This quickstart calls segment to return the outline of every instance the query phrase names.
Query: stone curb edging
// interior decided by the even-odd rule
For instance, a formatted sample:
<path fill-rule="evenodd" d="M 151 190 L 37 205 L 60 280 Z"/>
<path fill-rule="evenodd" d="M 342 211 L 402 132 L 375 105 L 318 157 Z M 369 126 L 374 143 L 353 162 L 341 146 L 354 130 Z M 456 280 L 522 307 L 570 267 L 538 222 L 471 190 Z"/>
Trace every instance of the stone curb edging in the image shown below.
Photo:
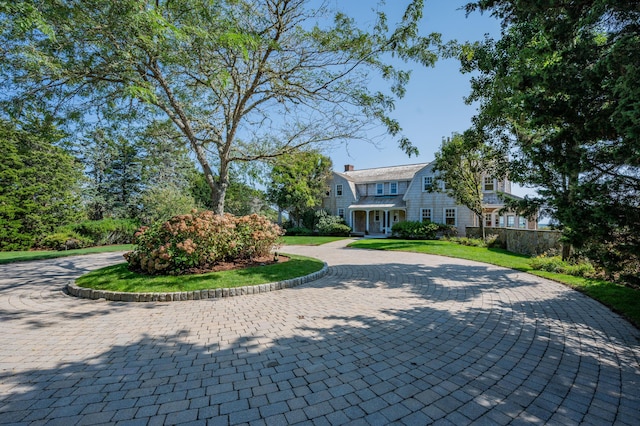
<path fill-rule="evenodd" d="M 314 273 L 305 276 L 277 282 L 231 288 L 225 288 L 179 292 L 146 293 L 115 292 L 79 287 L 73 282 L 68 283 L 66 287 L 67 292 L 72 296 L 96 300 L 103 299 L 110 301 L 135 302 L 165 302 L 195 300 L 221 298 L 263 293 L 294 287 L 316 280 L 327 274 L 329 265 L 325 262 L 322 269 Z"/>

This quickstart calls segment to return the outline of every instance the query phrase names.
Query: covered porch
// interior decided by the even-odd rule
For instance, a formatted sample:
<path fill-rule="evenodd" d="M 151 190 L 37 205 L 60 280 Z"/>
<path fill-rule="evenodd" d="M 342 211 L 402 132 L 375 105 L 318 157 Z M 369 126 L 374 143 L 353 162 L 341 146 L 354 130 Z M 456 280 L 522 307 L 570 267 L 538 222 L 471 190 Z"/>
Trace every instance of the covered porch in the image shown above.
<path fill-rule="evenodd" d="M 348 207 L 349 217 L 353 232 L 365 235 L 389 235 L 394 224 L 401 221 L 406 220 L 406 205 L 401 196 L 388 197 L 390 196 L 374 197 L 363 197 Z"/>

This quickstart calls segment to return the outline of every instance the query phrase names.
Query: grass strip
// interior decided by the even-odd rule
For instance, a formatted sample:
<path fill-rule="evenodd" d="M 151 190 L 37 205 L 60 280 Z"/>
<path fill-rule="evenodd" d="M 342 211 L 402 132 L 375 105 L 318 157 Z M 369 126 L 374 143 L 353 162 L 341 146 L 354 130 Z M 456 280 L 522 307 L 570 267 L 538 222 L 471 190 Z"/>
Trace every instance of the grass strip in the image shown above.
<path fill-rule="evenodd" d="M 235 270 L 224 271 L 201 274 L 173 276 L 155 276 L 141 274 L 130 271 L 127 267 L 127 263 L 118 264 L 93 271 L 78 278 L 75 283 L 80 287 L 119 292 L 176 292 L 223 288 L 228 288 L 276 282 L 308 275 L 322 269 L 324 263 L 318 259 L 286 254 L 291 259 L 286 262 Z"/>
<path fill-rule="evenodd" d="M 581 292 L 598 301 L 624 317 L 640 329 L 640 301 L 640 290 L 603 280 L 580 277 L 537 270 L 532 269 L 529 263 L 530 257 L 514 253 L 501 249 L 466 246 L 442 240 L 430 240 L 426 241 L 383 239 L 362 239 L 349 244 L 349 247 L 366 249 L 404 251 L 438 255 L 464 259 L 486 263 L 526 272 L 564 284 Z"/>
<path fill-rule="evenodd" d="M 126 244 L 124 245 L 112 245 L 61 251 L 22 251 L 0 252 L 0 264 L 24 261 L 39 260 L 56 258 L 79 255 L 109 252 L 126 251 L 131 251 L 134 246 L 130 244 Z"/>
<path fill-rule="evenodd" d="M 319 236 L 283 236 L 282 239 L 284 245 L 297 245 L 312 246 L 316 246 L 345 239 L 349 237 Z"/>

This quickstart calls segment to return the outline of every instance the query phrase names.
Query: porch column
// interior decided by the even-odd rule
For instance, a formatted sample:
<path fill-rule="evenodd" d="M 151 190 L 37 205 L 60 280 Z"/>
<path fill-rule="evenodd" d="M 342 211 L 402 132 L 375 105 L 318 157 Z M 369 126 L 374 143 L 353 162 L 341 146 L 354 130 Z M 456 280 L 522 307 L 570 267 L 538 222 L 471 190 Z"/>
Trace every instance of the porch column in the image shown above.
<path fill-rule="evenodd" d="M 369 233 L 369 210 L 365 210 L 366 216 L 366 223 L 365 232 L 368 233 Z"/>
<path fill-rule="evenodd" d="M 390 229 L 390 212 L 389 210 L 385 210 L 384 212 L 385 220 L 384 233 L 386 234 L 388 233 L 387 230 Z"/>
<path fill-rule="evenodd" d="M 347 225 L 351 226 L 352 230 L 355 231 L 354 222 L 354 211 L 351 209 L 349 209 L 349 224 Z"/>

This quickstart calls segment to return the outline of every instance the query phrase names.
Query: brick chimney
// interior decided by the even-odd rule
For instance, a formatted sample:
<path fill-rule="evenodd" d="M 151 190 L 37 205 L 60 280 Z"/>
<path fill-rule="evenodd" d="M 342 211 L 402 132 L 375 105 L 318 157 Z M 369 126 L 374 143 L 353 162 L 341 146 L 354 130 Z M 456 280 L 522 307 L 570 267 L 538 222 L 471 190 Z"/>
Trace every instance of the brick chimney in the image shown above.
<path fill-rule="evenodd" d="M 344 171 L 347 172 L 354 171 L 354 166 L 350 164 L 348 164 L 344 166 Z"/>

